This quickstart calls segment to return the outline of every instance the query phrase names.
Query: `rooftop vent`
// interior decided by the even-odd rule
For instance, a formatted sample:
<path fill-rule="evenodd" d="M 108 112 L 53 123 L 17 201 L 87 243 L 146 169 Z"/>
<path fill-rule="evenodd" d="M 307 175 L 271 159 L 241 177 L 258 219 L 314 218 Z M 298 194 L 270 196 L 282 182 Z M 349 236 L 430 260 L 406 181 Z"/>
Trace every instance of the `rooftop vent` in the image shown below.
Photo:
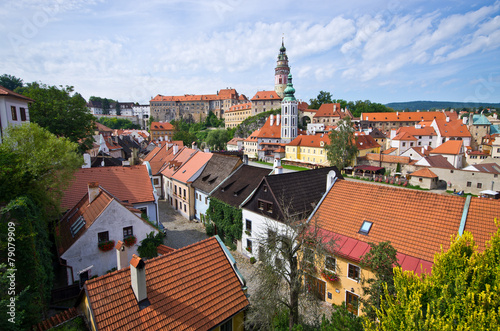
<path fill-rule="evenodd" d="M 360 234 L 367 235 L 370 231 L 373 224 L 372 222 L 368 221 L 364 221 L 359 231 Z"/>

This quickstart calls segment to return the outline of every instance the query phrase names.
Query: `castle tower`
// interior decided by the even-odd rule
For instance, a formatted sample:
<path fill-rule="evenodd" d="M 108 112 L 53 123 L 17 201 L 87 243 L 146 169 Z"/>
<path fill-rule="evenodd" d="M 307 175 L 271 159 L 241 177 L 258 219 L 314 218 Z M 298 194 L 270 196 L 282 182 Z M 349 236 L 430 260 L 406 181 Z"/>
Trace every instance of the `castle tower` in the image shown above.
<path fill-rule="evenodd" d="M 281 104 L 281 143 L 288 143 L 297 137 L 298 133 L 298 103 L 294 95 L 295 91 L 293 87 L 292 79 L 292 75 L 290 73 L 287 77 L 287 86 L 284 92 L 284 97 Z"/>
<path fill-rule="evenodd" d="M 290 70 L 288 63 L 288 58 L 286 54 L 286 49 L 284 45 L 284 41 L 282 38 L 282 45 L 280 49 L 280 52 L 278 56 L 277 65 L 275 69 L 275 91 L 282 99 L 284 96 L 284 91 L 287 86 L 288 81 L 287 80 Z"/>

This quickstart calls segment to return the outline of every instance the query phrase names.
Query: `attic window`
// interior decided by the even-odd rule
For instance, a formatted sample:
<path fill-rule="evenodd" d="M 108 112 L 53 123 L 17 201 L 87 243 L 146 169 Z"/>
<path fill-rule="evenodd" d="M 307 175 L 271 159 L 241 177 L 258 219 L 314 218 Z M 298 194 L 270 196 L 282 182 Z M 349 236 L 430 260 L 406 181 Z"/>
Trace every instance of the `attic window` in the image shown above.
<path fill-rule="evenodd" d="M 202 180 L 202 181 L 206 181 L 210 176 L 211 175 L 207 175 L 203 177 Z"/>
<path fill-rule="evenodd" d="M 70 230 L 73 238 L 85 224 L 85 220 L 83 216 L 79 216 L 78 218 L 72 226 L 71 224 Z"/>
<path fill-rule="evenodd" d="M 364 221 L 359 231 L 359 233 L 364 235 L 368 235 L 368 234 L 371 229 L 371 227 L 373 223 L 368 221 Z"/>

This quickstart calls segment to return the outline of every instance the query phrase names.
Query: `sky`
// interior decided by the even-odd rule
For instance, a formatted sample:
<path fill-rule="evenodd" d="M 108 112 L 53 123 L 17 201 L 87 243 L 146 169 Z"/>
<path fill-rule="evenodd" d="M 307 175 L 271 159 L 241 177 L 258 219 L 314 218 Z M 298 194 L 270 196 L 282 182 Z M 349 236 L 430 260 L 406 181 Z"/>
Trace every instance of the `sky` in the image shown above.
<path fill-rule="evenodd" d="M 230 87 L 251 99 L 258 90 L 274 90 L 274 69 L 283 37 L 289 59 L 296 98 L 307 102 L 321 91 L 330 92 L 334 98 L 350 101 L 365 100 L 382 103 L 424 100 L 500 103 L 500 1 L 440 0 L 433 1 L 413 0 L 288 1 L 198 0 L 147 0 L 141 1 L 119 0 L 2 0 L 0 7 L 0 72 L 22 78 L 25 83 L 37 81 L 50 85 L 70 85 L 87 99 L 91 96 L 105 97 L 125 102 L 147 103 L 155 95 L 214 94 L 219 90 Z"/>

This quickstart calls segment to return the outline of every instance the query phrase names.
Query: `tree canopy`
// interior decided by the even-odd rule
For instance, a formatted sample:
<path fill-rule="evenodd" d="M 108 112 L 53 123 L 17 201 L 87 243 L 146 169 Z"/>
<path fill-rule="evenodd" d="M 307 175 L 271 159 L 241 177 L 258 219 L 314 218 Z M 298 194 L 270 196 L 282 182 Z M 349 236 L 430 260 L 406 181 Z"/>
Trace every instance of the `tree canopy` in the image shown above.
<path fill-rule="evenodd" d="M 98 122 L 106 126 L 111 129 L 140 129 L 140 126 L 127 119 L 119 118 L 114 118 L 103 117 L 99 118 Z"/>
<path fill-rule="evenodd" d="M 419 277 L 412 272 L 403 272 L 400 267 L 394 269 L 395 296 L 388 295 L 388 290 L 381 302 L 381 309 L 376 311 L 379 322 L 372 322 L 367 324 L 369 330 L 496 330 L 500 328 L 500 223 L 496 221 L 497 231 L 493 234 L 484 251 L 479 251 L 471 233 L 465 232 L 462 236 L 458 236 L 453 239 L 449 249 L 440 253 L 435 256 L 432 274 L 428 276 L 423 275 Z"/>
<path fill-rule="evenodd" d="M 347 116 L 338 122 L 338 126 L 336 130 L 332 130 L 329 135 L 330 143 L 326 146 L 327 158 L 331 166 L 335 166 L 340 170 L 352 164 L 358 152 L 358 149 L 356 143 L 356 138 L 354 134 L 354 129 L 351 122 L 350 117 Z"/>
<path fill-rule="evenodd" d="M 359 117 L 361 113 L 380 112 L 391 112 L 395 111 L 391 108 L 379 103 L 375 103 L 368 100 L 363 101 L 359 100 L 354 102 L 341 99 L 333 99 L 330 92 L 320 91 L 317 97 L 313 99 L 310 99 L 309 109 L 319 109 L 322 104 L 336 103 L 340 104 L 341 108 L 346 108 L 350 110 L 354 117 Z"/>
<path fill-rule="evenodd" d="M 205 141 L 209 147 L 213 150 L 225 150 L 227 142 L 230 140 L 230 135 L 228 131 L 224 129 L 216 129 L 218 130 L 213 130 L 209 131 Z"/>
<path fill-rule="evenodd" d="M 0 85 L 4 87 L 13 91 L 17 88 L 23 86 L 23 80 L 14 76 L 7 74 L 3 74 L 0 78 Z"/>
<path fill-rule="evenodd" d="M 26 84 L 27 86 L 16 89 L 16 92 L 20 93 L 34 100 L 29 108 L 30 116 L 30 121 L 36 123 L 49 131 L 59 137 L 65 137 L 74 142 L 80 145 L 80 152 L 84 152 L 92 147 L 94 130 L 94 125 L 95 118 L 90 112 L 86 106 L 86 101 L 79 93 L 75 93 L 72 86 L 61 87 L 49 86 L 36 82 Z"/>

